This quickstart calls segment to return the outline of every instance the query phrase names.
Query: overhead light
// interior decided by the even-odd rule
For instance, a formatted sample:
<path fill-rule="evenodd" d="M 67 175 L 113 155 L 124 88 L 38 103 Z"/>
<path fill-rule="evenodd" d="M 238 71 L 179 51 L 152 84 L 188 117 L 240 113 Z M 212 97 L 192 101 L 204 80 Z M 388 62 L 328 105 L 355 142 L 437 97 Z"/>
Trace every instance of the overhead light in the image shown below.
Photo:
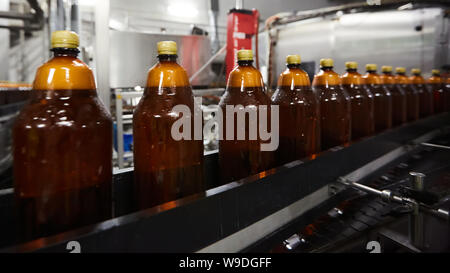
<path fill-rule="evenodd" d="M 178 17 L 187 17 L 191 18 L 197 16 L 199 12 L 198 9 L 191 4 L 189 3 L 185 3 L 179 2 L 177 3 L 173 3 L 168 6 L 168 11 L 169 15 L 175 16 Z"/>

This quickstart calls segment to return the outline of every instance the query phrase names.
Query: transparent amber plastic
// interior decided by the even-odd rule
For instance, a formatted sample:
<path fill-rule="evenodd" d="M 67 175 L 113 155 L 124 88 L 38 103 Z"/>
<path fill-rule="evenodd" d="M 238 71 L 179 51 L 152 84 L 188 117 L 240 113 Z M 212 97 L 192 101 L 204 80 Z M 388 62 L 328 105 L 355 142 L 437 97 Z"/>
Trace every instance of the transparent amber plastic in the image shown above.
<path fill-rule="evenodd" d="M 419 74 L 415 75 L 414 75 L 409 78 L 410 82 L 417 91 L 419 95 L 419 117 L 423 118 L 433 114 L 434 110 L 433 105 L 433 92 L 431 91 L 426 87 L 424 78 Z"/>
<path fill-rule="evenodd" d="M 363 77 L 367 86 L 374 97 L 374 110 L 375 132 L 377 133 L 383 131 L 392 127 L 392 97 L 390 91 L 385 86 L 381 84 L 381 80 L 379 75 L 373 71 L 368 71 Z"/>
<path fill-rule="evenodd" d="M 441 76 L 434 75 L 429 78 L 428 78 L 426 86 L 427 86 L 429 92 L 431 92 L 433 96 L 433 104 L 434 108 L 433 109 L 435 113 L 440 113 L 445 111 L 446 109 L 446 100 L 445 83 L 443 83 Z"/>
<path fill-rule="evenodd" d="M 174 200 L 204 190 L 203 169 L 203 140 L 194 140 L 194 98 L 186 72 L 176 61 L 176 55 L 159 55 L 159 62 L 152 67 L 148 73 L 146 88 L 133 116 L 134 166 L 135 193 L 136 209 L 143 209 Z M 181 118 L 182 113 L 176 113 L 171 110 L 177 105 L 186 105 L 191 111 L 191 140 L 175 140 L 170 132 L 174 122 Z"/>
<path fill-rule="evenodd" d="M 395 77 L 391 72 L 383 72 L 380 76 L 381 82 L 383 86 L 388 89 L 391 94 L 392 98 L 392 126 L 395 127 L 406 123 L 407 119 L 407 100 L 405 92 L 401 85 L 396 84 Z"/>
<path fill-rule="evenodd" d="M 356 140 L 363 137 L 371 135 L 374 133 L 374 99 L 372 94 L 365 85 L 362 76 L 354 69 L 347 69 L 347 72 L 341 76 L 343 89 L 347 92 L 351 100 L 352 140 Z"/>
<path fill-rule="evenodd" d="M 315 76 L 312 84 L 312 88 L 316 95 L 319 99 L 321 119 L 320 118 L 321 132 L 321 146 L 322 150 L 327 150 L 336 146 L 348 144 L 351 139 L 351 104 L 350 97 L 345 90 L 343 90 L 340 84 L 341 80 L 338 74 L 332 70 L 332 67 L 322 67 L 320 71 Z"/>
<path fill-rule="evenodd" d="M 281 165 L 288 162 L 312 155 L 320 151 L 320 112 L 318 99 L 311 89 L 310 81 L 306 72 L 301 69 L 299 65 L 291 64 L 287 68 L 279 77 L 277 89 L 272 97 L 272 103 L 279 106 L 279 135 L 280 137 L 278 150 L 276 152 L 276 157 L 277 165 Z"/>
<path fill-rule="evenodd" d="M 112 120 L 106 109 L 97 96 L 94 78 L 90 68 L 75 56 L 77 51 L 63 49 L 54 49 L 56 55 L 38 69 L 34 83 L 30 101 L 21 111 L 14 125 L 13 132 L 14 175 L 15 195 L 17 203 L 18 217 L 22 239 L 30 239 L 101 221 L 111 217 L 112 149 Z"/>
<path fill-rule="evenodd" d="M 248 114 L 246 114 L 245 129 L 245 140 L 237 140 L 237 115 L 234 115 L 234 136 L 233 140 L 226 140 L 227 129 L 226 110 L 227 105 L 235 106 L 239 105 L 259 108 L 258 106 L 263 105 L 267 105 L 267 113 L 268 129 L 270 130 L 270 108 L 271 102 L 268 96 L 264 92 L 264 86 L 260 72 L 252 65 L 252 61 L 239 61 L 238 64 L 230 74 L 225 92 L 220 101 L 219 105 L 224 115 L 223 122 L 223 140 L 219 140 L 219 160 L 222 182 L 228 182 L 238 180 L 254 174 L 262 172 L 273 167 L 275 163 L 274 152 L 268 151 L 261 151 L 261 144 L 264 143 L 259 137 L 257 140 L 249 140 L 249 125 Z M 259 110 L 257 110 L 258 120 L 260 116 Z M 257 130 L 259 133 L 259 125 L 257 125 Z"/>
<path fill-rule="evenodd" d="M 414 121 L 418 119 L 419 117 L 419 95 L 416 89 L 413 87 L 408 78 L 404 73 L 397 73 L 396 77 L 395 75 L 396 84 L 400 86 L 405 92 L 407 101 L 407 121 Z"/>

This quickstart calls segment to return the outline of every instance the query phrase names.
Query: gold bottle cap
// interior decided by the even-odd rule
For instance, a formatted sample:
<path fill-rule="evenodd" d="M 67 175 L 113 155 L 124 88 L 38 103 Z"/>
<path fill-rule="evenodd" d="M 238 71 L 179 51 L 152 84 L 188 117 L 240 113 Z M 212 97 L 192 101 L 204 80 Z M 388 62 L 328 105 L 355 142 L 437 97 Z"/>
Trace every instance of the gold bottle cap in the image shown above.
<path fill-rule="evenodd" d="M 54 31 L 51 36 L 51 47 L 54 48 L 77 48 L 79 45 L 79 37 L 75 32 L 66 30 L 61 30 L 63 31 Z"/>
<path fill-rule="evenodd" d="M 238 51 L 237 54 L 238 61 L 246 61 L 253 60 L 253 54 L 252 50 L 248 50 L 242 49 Z"/>
<path fill-rule="evenodd" d="M 382 66 L 381 69 L 382 73 L 383 72 L 389 73 L 392 72 L 393 69 L 392 66 Z"/>
<path fill-rule="evenodd" d="M 366 64 L 365 69 L 366 67 L 366 71 L 377 71 L 377 65 L 375 64 Z"/>
<path fill-rule="evenodd" d="M 288 55 L 286 58 L 286 63 L 289 64 L 299 64 L 301 63 L 301 59 L 300 55 L 296 54 L 297 55 Z"/>
<path fill-rule="evenodd" d="M 440 74 L 440 70 L 436 69 L 432 69 L 431 73 L 432 71 L 432 75 L 434 75 L 439 76 Z"/>
<path fill-rule="evenodd" d="M 161 41 L 157 43 L 157 47 L 158 55 L 176 55 L 177 53 L 177 46 L 176 42 L 172 41 Z"/>
<path fill-rule="evenodd" d="M 421 69 L 416 68 L 412 68 L 414 69 L 411 69 L 411 73 L 415 75 L 417 75 L 421 74 Z"/>
<path fill-rule="evenodd" d="M 406 72 L 406 68 L 404 67 L 396 67 L 396 73 L 405 73 Z"/>
<path fill-rule="evenodd" d="M 333 67 L 334 61 L 333 63 L 333 59 L 329 58 L 323 58 L 325 59 L 320 59 L 320 67 Z"/>
<path fill-rule="evenodd" d="M 353 61 L 350 61 L 345 63 L 345 67 L 348 69 L 357 69 L 358 63 Z"/>

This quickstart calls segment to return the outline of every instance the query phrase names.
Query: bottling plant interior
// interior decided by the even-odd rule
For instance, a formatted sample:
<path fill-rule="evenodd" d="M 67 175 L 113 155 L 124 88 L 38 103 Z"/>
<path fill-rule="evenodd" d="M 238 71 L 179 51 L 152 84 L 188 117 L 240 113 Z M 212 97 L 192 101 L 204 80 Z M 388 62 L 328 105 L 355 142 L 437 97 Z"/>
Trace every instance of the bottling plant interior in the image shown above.
<path fill-rule="evenodd" d="M 407 253 L 450 252 L 450 1 L 355 0 L 282 1 L 186 0 L 152 1 L 136 0 L 0 0 L 0 253 L 47 252 L 245 253 Z"/>

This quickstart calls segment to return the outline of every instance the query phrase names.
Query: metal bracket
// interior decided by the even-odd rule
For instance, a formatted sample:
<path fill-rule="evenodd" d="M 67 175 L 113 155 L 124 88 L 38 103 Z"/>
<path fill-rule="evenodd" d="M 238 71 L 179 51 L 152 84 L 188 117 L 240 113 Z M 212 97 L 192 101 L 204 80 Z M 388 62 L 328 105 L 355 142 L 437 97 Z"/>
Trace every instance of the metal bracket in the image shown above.
<path fill-rule="evenodd" d="M 333 196 L 341 192 L 347 188 L 347 186 L 342 183 L 336 182 L 328 184 L 328 192 L 329 196 Z"/>

